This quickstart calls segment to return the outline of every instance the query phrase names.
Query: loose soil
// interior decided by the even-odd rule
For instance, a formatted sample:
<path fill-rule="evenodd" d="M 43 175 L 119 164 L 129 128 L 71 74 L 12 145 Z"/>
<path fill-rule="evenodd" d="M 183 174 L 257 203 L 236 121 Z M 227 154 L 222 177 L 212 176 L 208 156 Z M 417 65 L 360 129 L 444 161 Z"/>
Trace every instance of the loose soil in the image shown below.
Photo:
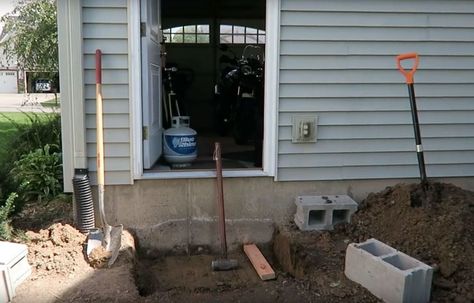
<path fill-rule="evenodd" d="M 339 279 L 338 292 L 333 294 L 337 296 L 345 295 L 360 302 L 368 302 L 375 300 L 365 292 L 343 277 L 345 250 L 349 242 L 362 242 L 370 238 L 375 238 L 433 267 L 434 271 L 432 297 L 432 302 L 474 302 L 474 243 L 473 239 L 474 229 L 474 193 L 461 189 L 450 184 L 430 183 L 424 186 L 419 184 L 399 184 L 377 193 L 370 194 L 360 205 L 350 224 L 337 225 L 335 231 L 319 232 L 301 232 L 292 224 L 280 229 L 275 238 L 275 252 L 283 268 L 297 277 L 311 281 L 314 286 L 323 290 L 324 295 L 328 289 L 324 287 L 328 280 Z"/>
<path fill-rule="evenodd" d="M 205 249 L 196 248 L 197 256 L 170 255 L 150 258 L 143 254 L 134 255 L 133 239 L 130 234 L 124 234 L 126 245 L 115 265 L 108 269 L 97 269 L 90 266 L 84 255 L 85 237 L 70 225 L 70 216 L 52 220 L 53 224 L 32 225 L 21 240 L 29 246 L 29 261 L 33 271 L 29 279 L 19 286 L 14 302 L 157 302 L 274 302 L 379 302 L 366 290 L 344 277 L 344 258 L 347 245 L 352 242 L 361 242 L 373 237 L 418 259 L 435 268 L 432 297 L 433 302 L 474 302 L 474 250 L 472 236 L 474 232 L 474 193 L 466 191 L 449 184 L 431 183 L 425 187 L 415 184 L 400 184 L 369 196 L 360 205 L 350 224 L 338 225 L 334 231 L 316 232 L 302 232 L 292 223 L 279 228 L 271 247 L 260 247 L 277 273 L 277 280 L 262 282 L 243 253 L 237 252 L 229 256 L 239 260 L 240 269 L 226 272 L 212 272 L 210 264 L 214 257 Z M 91 264 L 101 267 L 107 262 L 99 252 Z M 21 215 L 15 222 L 25 224 L 26 217 Z M 28 217 L 42 212 L 29 210 Z"/>
<path fill-rule="evenodd" d="M 403 184 L 387 188 L 382 192 L 370 195 L 361 203 L 359 210 L 353 218 L 352 224 L 339 227 L 338 233 L 347 234 L 353 242 L 359 242 L 373 237 L 435 268 L 432 297 L 433 301 L 440 302 L 474 302 L 474 193 L 461 189 L 450 184 L 430 183 L 425 186 L 417 184 Z"/>

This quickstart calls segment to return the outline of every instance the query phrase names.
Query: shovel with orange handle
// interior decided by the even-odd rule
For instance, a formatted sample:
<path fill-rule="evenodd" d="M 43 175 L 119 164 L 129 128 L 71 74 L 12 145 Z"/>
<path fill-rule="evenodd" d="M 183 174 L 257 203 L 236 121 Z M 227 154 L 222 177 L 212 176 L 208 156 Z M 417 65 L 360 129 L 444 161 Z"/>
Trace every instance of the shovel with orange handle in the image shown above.
<path fill-rule="evenodd" d="M 417 155 L 421 182 L 424 183 L 427 181 L 426 173 L 423 150 L 418 117 L 414 87 L 414 75 L 418 67 L 419 63 L 419 57 L 417 53 L 408 53 L 404 54 L 401 54 L 396 57 L 397 66 L 401 73 L 405 76 L 409 94 L 411 109 L 412 118 L 413 122 L 415 138 Z M 401 62 L 408 59 L 414 60 L 411 70 L 404 69 Z"/>

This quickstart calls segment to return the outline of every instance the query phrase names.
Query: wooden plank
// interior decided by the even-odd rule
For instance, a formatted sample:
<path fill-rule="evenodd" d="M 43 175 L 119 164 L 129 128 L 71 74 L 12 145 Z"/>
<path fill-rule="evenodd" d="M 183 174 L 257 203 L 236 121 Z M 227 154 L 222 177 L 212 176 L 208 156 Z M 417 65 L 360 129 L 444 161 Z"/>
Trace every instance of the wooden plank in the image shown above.
<path fill-rule="evenodd" d="M 244 251 L 254 267 L 257 273 L 262 280 L 268 280 L 275 279 L 276 277 L 275 273 L 263 255 L 255 244 L 248 244 L 244 246 Z"/>

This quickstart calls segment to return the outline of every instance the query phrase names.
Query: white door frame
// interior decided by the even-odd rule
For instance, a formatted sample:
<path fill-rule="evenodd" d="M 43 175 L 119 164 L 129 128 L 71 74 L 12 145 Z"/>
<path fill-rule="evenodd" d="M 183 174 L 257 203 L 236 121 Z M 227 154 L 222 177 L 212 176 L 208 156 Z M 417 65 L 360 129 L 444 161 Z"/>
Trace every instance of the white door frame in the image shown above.
<path fill-rule="evenodd" d="M 229 170 L 223 171 L 224 177 L 241 177 L 272 176 L 276 175 L 278 124 L 279 72 L 280 0 L 266 0 L 266 27 L 265 64 L 264 131 L 263 154 L 263 169 Z M 129 83 L 131 144 L 132 179 L 160 179 L 183 178 L 211 178 L 216 176 L 213 172 L 203 170 L 176 172 L 162 172 L 144 173 L 143 167 L 142 112 L 141 77 L 140 18 L 140 2 L 135 0 L 128 0 L 129 46 Z"/>

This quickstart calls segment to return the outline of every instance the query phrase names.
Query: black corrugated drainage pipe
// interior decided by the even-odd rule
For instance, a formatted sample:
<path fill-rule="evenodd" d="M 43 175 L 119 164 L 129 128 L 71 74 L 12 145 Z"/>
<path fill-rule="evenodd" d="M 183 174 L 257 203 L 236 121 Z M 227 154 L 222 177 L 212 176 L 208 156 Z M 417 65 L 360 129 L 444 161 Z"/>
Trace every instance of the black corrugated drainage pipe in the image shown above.
<path fill-rule="evenodd" d="M 72 180 L 75 200 L 76 216 L 75 220 L 78 229 L 83 233 L 87 233 L 95 227 L 94 207 L 93 203 L 91 187 L 87 169 L 75 169 L 75 174 Z"/>

